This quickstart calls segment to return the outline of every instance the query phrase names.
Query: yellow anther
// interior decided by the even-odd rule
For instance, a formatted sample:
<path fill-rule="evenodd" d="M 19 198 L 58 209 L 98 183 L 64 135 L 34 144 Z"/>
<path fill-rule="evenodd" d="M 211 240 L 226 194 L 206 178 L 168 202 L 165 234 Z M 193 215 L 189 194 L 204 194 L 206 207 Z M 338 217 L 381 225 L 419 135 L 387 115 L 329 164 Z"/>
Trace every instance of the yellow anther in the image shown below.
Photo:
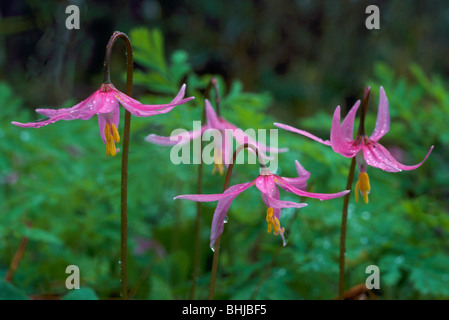
<path fill-rule="evenodd" d="M 113 139 L 114 137 L 115 142 L 119 143 L 120 141 L 120 137 L 116 126 L 114 125 L 116 124 L 111 124 Z"/>
<path fill-rule="evenodd" d="M 359 175 L 359 179 L 356 184 L 355 189 L 355 199 L 357 203 L 358 201 L 358 193 L 360 189 L 360 191 L 363 197 L 364 202 L 366 203 L 370 202 L 368 200 L 368 195 L 370 191 L 370 186 L 369 177 L 367 173 L 365 172 L 360 172 Z"/>
<path fill-rule="evenodd" d="M 114 156 L 116 155 L 116 151 L 115 142 L 114 143 L 115 138 L 113 135 L 114 131 L 114 127 L 118 135 L 117 129 L 116 128 L 114 124 L 112 124 L 112 127 L 113 133 L 111 133 L 111 127 L 107 122 L 105 126 L 105 130 L 106 148 L 106 153 L 107 157 L 109 155 Z"/>
<path fill-rule="evenodd" d="M 273 208 L 269 207 L 267 211 L 266 220 L 268 224 L 267 229 L 267 233 L 271 233 L 272 229 L 273 222 L 272 224 L 273 218 Z"/>
<path fill-rule="evenodd" d="M 273 215 L 273 208 L 269 207 L 267 211 L 266 220 L 268 224 L 267 231 L 269 234 L 273 230 L 275 235 L 281 234 L 282 235 L 284 233 L 285 229 L 280 227 L 280 223 L 278 219 L 278 218 Z"/>
<path fill-rule="evenodd" d="M 220 175 L 223 175 L 224 171 L 224 167 L 222 159 L 222 155 L 221 151 L 214 151 L 214 165 L 212 173 L 213 174 L 215 173 L 218 168 L 218 170 Z"/>

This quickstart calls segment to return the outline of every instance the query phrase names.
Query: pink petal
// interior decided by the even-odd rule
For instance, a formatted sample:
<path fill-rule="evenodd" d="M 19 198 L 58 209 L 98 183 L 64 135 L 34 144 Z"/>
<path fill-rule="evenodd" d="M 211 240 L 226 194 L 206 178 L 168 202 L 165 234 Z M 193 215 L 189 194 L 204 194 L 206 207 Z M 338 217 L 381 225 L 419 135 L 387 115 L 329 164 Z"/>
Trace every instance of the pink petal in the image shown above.
<path fill-rule="evenodd" d="M 222 194 L 227 196 L 218 201 L 217 206 L 215 210 L 212 222 L 210 240 L 210 247 L 214 249 L 215 242 L 222 233 L 223 231 L 226 216 L 230 206 L 232 202 L 240 193 L 248 188 L 253 185 L 253 181 L 249 183 L 247 183 L 231 186 Z"/>
<path fill-rule="evenodd" d="M 98 121 L 100 133 L 100 135 L 105 145 L 106 145 L 105 128 L 107 122 L 103 115 L 101 114 L 99 114 L 98 117 Z"/>
<path fill-rule="evenodd" d="M 123 106 L 126 109 L 132 114 L 139 117 L 144 117 L 167 113 L 177 106 L 185 103 L 195 98 L 191 97 L 184 99 L 179 99 L 184 95 L 185 89 L 185 85 L 183 85 L 176 97 L 169 104 L 149 105 L 145 105 L 121 92 L 117 90 L 115 91 L 115 95 L 118 100 Z"/>
<path fill-rule="evenodd" d="M 151 134 L 146 137 L 145 140 L 152 143 L 160 145 L 169 146 L 179 144 L 185 144 L 192 140 L 199 138 L 202 134 L 205 129 L 204 125 L 200 130 L 190 131 L 186 131 L 177 135 L 172 135 L 167 137 L 155 135 L 156 134 Z"/>
<path fill-rule="evenodd" d="M 335 193 L 326 194 L 318 193 L 312 193 L 308 192 L 295 188 L 287 183 L 283 177 L 276 176 L 278 185 L 282 188 L 287 191 L 298 195 L 312 198 L 316 198 L 322 200 L 327 200 L 336 198 L 341 197 L 345 195 L 350 192 L 350 190 L 346 190 L 341 192 Z"/>
<path fill-rule="evenodd" d="M 39 108 L 35 111 L 50 118 L 33 122 L 28 123 L 12 122 L 13 125 L 15 125 L 26 128 L 32 127 L 35 128 L 39 128 L 56 122 L 62 120 L 73 120 L 77 119 L 86 120 L 90 119 L 93 115 L 97 114 L 97 103 L 92 103 L 99 100 L 99 94 L 100 90 L 98 90 L 86 99 L 74 106 L 69 108 L 51 109 L 45 109 Z M 98 105 L 101 106 L 100 102 Z"/>
<path fill-rule="evenodd" d="M 282 129 L 295 133 L 305 136 L 316 141 L 325 145 L 330 146 L 331 144 L 329 140 L 323 140 L 306 131 L 298 129 L 288 125 L 278 123 L 274 123 L 274 125 Z"/>
<path fill-rule="evenodd" d="M 207 202 L 218 201 L 234 195 L 238 195 L 239 194 L 254 184 L 254 180 L 253 182 L 246 183 L 235 185 L 232 192 L 217 194 L 201 194 L 185 195 L 181 195 L 177 196 L 174 198 L 175 200 L 180 199 L 202 202 Z"/>
<path fill-rule="evenodd" d="M 264 203 L 269 207 L 275 209 L 288 208 L 290 207 L 301 208 L 307 205 L 307 204 L 288 201 L 279 200 L 279 191 L 277 186 L 275 182 L 275 175 L 270 175 L 268 176 L 264 175 L 260 175 L 256 180 L 256 187 L 260 190 Z M 276 212 L 276 209 L 275 211 L 278 215 L 278 220 L 280 217 L 280 210 Z"/>
<path fill-rule="evenodd" d="M 53 123 L 57 121 L 62 120 L 64 119 L 64 115 L 60 115 L 52 117 L 49 119 L 41 120 L 34 122 L 26 123 L 14 122 L 16 121 L 10 122 L 14 125 L 25 128 L 29 128 L 31 127 L 35 128 L 39 128 Z"/>
<path fill-rule="evenodd" d="M 287 182 L 287 183 L 295 188 L 303 190 L 306 190 L 307 184 L 307 180 L 308 180 L 310 176 L 310 172 L 309 172 L 302 167 L 300 163 L 296 160 L 295 159 L 295 163 L 298 174 L 298 178 L 289 178 L 283 177 L 283 180 Z"/>
<path fill-rule="evenodd" d="M 428 157 L 432 151 L 434 147 L 432 146 L 429 151 L 421 162 L 415 165 L 410 166 L 399 163 L 391 154 L 388 150 L 379 143 L 374 142 L 363 147 L 364 158 L 367 164 L 373 167 L 375 167 L 388 172 L 398 172 L 403 170 L 407 171 L 416 169 L 422 165 Z"/>
<path fill-rule="evenodd" d="M 369 140 L 377 141 L 385 135 L 389 131 L 390 125 L 389 105 L 388 100 L 383 87 L 380 87 L 380 95 L 379 102 L 378 111 L 375 128 Z"/>
<path fill-rule="evenodd" d="M 185 94 L 186 88 L 186 84 L 183 84 L 180 90 L 176 96 L 172 101 L 172 103 L 178 102 L 182 100 Z"/>
<path fill-rule="evenodd" d="M 361 102 L 362 101 L 358 100 L 351 109 L 346 116 L 341 125 L 342 132 L 343 136 L 346 140 L 353 140 L 353 136 L 354 136 L 353 132 L 353 128 L 356 114 Z"/>
<path fill-rule="evenodd" d="M 287 152 L 289 148 L 280 148 L 280 149 L 272 147 L 267 147 L 265 144 L 258 142 L 250 137 L 249 135 L 245 134 L 243 130 L 237 127 L 233 124 L 223 119 L 222 118 L 222 123 L 226 129 L 231 129 L 235 140 L 241 145 L 246 144 L 251 144 L 257 148 L 262 157 L 273 161 L 275 157 L 269 156 L 265 153 L 269 152 L 272 153 L 276 153 Z M 255 152 L 251 149 L 248 149 L 253 153 Z"/>
<path fill-rule="evenodd" d="M 206 98 L 205 103 L 206 121 L 210 129 L 217 129 L 219 130 L 224 129 L 221 124 L 220 120 L 218 118 L 216 113 L 214 109 L 211 105 L 209 101 Z"/>
<path fill-rule="evenodd" d="M 351 142 L 345 139 L 340 125 L 340 106 L 338 106 L 334 113 L 331 131 L 331 135 L 330 139 L 331 145 L 334 151 L 346 157 L 350 158 L 355 156 L 360 149 L 362 145 L 355 145 L 351 140 Z"/>
<path fill-rule="evenodd" d="M 98 115 L 98 119 L 100 134 L 103 141 L 106 146 L 105 127 L 106 123 L 112 124 L 112 123 L 116 126 L 117 130 L 119 128 L 120 112 L 120 111 L 117 105 L 117 108 L 113 109 L 111 113 L 104 114 L 100 113 Z"/>
<path fill-rule="evenodd" d="M 230 138 L 230 134 L 226 131 L 224 131 L 222 136 L 223 140 L 221 146 L 222 150 L 222 155 L 223 163 L 227 166 L 232 163 L 233 157 L 233 141 L 231 136 Z"/>

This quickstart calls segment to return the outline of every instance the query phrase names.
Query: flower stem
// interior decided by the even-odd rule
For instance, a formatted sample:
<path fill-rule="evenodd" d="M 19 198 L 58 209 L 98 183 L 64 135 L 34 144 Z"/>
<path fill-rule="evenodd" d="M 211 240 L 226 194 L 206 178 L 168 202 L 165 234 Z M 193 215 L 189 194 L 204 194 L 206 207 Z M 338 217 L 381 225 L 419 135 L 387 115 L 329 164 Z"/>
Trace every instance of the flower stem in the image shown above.
<path fill-rule="evenodd" d="M 344 290 L 345 262 L 346 244 L 347 215 L 348 211 L 348 206 L 351 192 L 344 196 L 344 201 L 342 213 L 342 217 L 340 239 L 340 245 L 339 268 L 339 294 L 338 296 L 340 300 L 343 300 Z M 353 156 L 350 167 L 347 181 L 346 190 L 352 190 L 352 186 L 354 175 L 356 160 Z"/>
<path fill-rule="evenodd" d="M 232 172 L 238 153 L 244 149 L 251 149 L 255 152 L 260 164 L 261 168 L 266 168 L 265 164 L 261 158 L 257 148 L 250 144 L 246 143 L 239 146 L 234 153 L 232 161 L 229 165 L 227 171 L 224 185 L 223 192 L 229 188 L 230 180 Z M 221 239 L 221 235 L 215 240 L 213 259 L 211 276 L 209 292 L 209 300 L 213 300 L 214 296 L 215 286 L 217 274 L 219 257 L 220 245 Z"/>
<path fill-rule="evenodd" d="M 189 299 L 193 300 L 195 296 L 197 278 L 199 265 L 200 247 L 200 237 L 201 221 L 202 203 L 197 201 L 197 212 L 195 222 L 195 237 L 194 254 L 194 258 L 192 276 L 192 286 L 190 292 Z M 203 147 L 202 134 L 200 140 L 200 161 L 198 169 L 197 184 L 197 194 L 202 194 L 202 180 L 203 172 L 202 151 Z M 205 94 L 207 99 L 209 99 L 210 91 L 213 85 L 215 92 L 215 100 L 216 104 L 217 112 L 218 113 L 220 102 L 220 98 L 216 79 L 212 78 L 207 86 Z M 206 112 L 204 106 L 203 110 L 202 119 L 201 125 L 204 125 L 206 121 Z"/>
<path fill-rule="evenodd" d="M 122 157 L 121 180 L 121 256 L 120 260 L 121 274 L 121 297 L 124 301 L 128 299 L 127 266 L 127 204 L 128 170 L 129 139 L 130 131 L 131 113 L 126 110 L 125 112 Z M 133 53 L 131 43 L 129 37 L 124 33 L 116 31 L 111 37 L 106 48 L 104 67 L 104 83 L 109 83 L 110 79 L 109 62 L 112 49 L 116 39 L 121 38 L 124 40 L 126 48 L 127 60 L 127 71 L 126 94 L 131 97 L 132 95 L 133 71 Z"/>
<path fill-rule="evenodd" d="M 368 104 L 369 99 L 370 95 L 370 88 L 371 87 L 367 86 L 364 91 L 364 92 L 361 103 L 361 109 L 359 126 L 358 130 L 357 137 L 361 137 L 365 136 L 365 121 Z"/>
<path fill-rule="evenodd" d="M 344 288 L 345 266 L 346 242 L 347 218 L 348 212 L 348 208 L 351 192 L 344 196 L 344 202 L 342 212 L 342 217 L 340 237 L 340 244 L 339 267 L 339 285 L 338 298 L 343 301 L 344 297 Z M 368 103 L 370 95 L 370 88 L 371 87 L 367 86 L 364 91 L 363 97 L 361 103 L 361 109 L 359 126 L 356 139 L 363 138 L 365 135 L 365 121 Z M 350 167 L 347 180 L 346 190 L 352 190 L 352 186 L 353 182 L 356 163 L 356 157 L 354 156 L 351 161 Z"/>
<path fill-rule="evenodd" d="M 200 233 L 201 223 L 202 203 L 197 201 L 197 212 L 195 222 L 195 235 L 194 256 L 192 276 L 192 284 L 189 299 L 192 300 L 195 298 L 195 294 L 197 281 L 198 270 L 199 266 L 200 246 Z M 200 156 L 200 161 L 198 169 L 197 184 L 197 195 L 202 193 L 203 168 L 202 153 L 203 146 L 202 135 L 200 137 L 200 151 L 199 158 Z M 203 108 L 203 112 L 201 125 L 204 125 L 206 117 L 205 112 L 205 108 Z"/>

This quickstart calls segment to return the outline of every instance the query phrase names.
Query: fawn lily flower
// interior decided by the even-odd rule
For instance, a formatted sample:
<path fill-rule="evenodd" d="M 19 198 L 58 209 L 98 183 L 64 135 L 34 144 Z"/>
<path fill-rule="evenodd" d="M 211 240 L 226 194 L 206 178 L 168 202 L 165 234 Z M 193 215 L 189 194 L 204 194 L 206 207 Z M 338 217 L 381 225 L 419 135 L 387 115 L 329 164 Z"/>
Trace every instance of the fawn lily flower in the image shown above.
<path fill-rule="evenodd" d="M 170 111 L 175 107 L 194 99 L 194 97 L 184 99 L 186 85 L 184 84 L 175 98 L 169 104 L 149 105 L 145 105 L 121 92 L 114 87 L 112 83 L 103 83 L 100 88 L 85 100 L 70 108 L 54 109 L 36 109 L 37 112 L 50 118 L 48 119 L 27 123 L 11 122 L 15 125 L 26 128 L 30 127 L 39 128 L 61 120 L 73 120 L 77 119 L 86 120 L 90 119 L 93 115 L 98 115 L 98 120 L 101 138 L 106 146 L 106 155 L 115 156 L 119 149 L 116 149 L 115 144 L 121 140 L 117 130 L 120 118 L 119 109 L 119 103 L 134 116 L 143 117 L 166 113 Z"/>
<path fill-rule="evenodd" d="M 213 173 L 218 169 L 220 174 L 224 174 L 224 165 L 228 166 L 232 162 L 233 145 L 232 141 L 228 134 L 231 133 L 232 137 L 241 145 L 248 143 L 254 145 L 259 151 L 263 157 L 271 159 L 266 154 L 266 152 L 271 152 L 276 153 L 288 151 L 286 148 L 280 149 L 269 147 L 261 143 L 258 143 L 240 129 L 220 116 L 219 117 L 207 99 L 206 98 L 205 103 L 206 122 L 200 129 L 166 137 L 153 134 L 148 135 L 145 139 L 149 142 L 160 145 L 167 145 L 185 144 L 194 139 L 201 137 L 206 130 L 217 130 L 221 133 L 219 139 L 214 138 L 214 166 Z"/>
<path fill-rule="evenodd" d="M 280 195 L 278 186 L 287 191 L 296 195 L 325 200 L 343 196 L 349 192 L 349 190 L 330 194 L 313 193 L 305 191 L 310 173 L 307 171 L 296 161 L 296 168 L 298 173 L 298 177 L 294 178 L 281 177 L 271 172 L 266 168 L 262 168 L 259 176 L 251 182 L 234 185 L 230 187 L 221 194 L 213 194 L 179 195 L 173 199 L 185 199 L 193 201 L 205 202 L 218 201 L 213 218 L 211 232 L 210 243 L 210 247 L 213 248 L 216 241 L 223 231 L 226 216 L 229 208 L 233 200 L 242 192 L 254 185 L 259 189 L 263 201 L 267 207 L 266 220 L 268 225 L 267 229 L 268 233 L 274 232 L 275 235 L 281 235 L 284 247 L 286 243 L 284 236 L 285 229 L 280 225 L 280 214 L 282 208 L 301 208 L 307 206 L 307 204 L 280 200 Z"/>
<path fill-rule="evenodd" d="M 412 170 L 416 169 L 423 164 L 430 154 L 434 147 L 432 146 L 422 161 L 415 165 L 405 165 L 397 161 L 386 148 L 378 142 L 390 129 L 389 103 L 383 87 L 380 87 L 380 95 L 377 118 L 374 130 L 370 136 L 363 134 L 357 134 L 356 139 L 353 138 L 353 131 L 355 116 L 361 103 L 359 99 L 355 104 L 340 124 L 340 106 L 338 106 L 334 112 L 330 136 L 330 140 L 323 140 L 305 131 L 283 124 L 275 123 L 274 125 L 280 128 L 303 135 L 316 141 L 331 147 L 336 152 L 348 158 L 356 157 L 356 162 L 359 169 L 359 179 L 356 185 L 356 201 L 358 201 L 358 191 L 360 191 L 365 203 L 368 203 L 368 195 L 370 191 L 369 177 L 366 171 L 368 165 L 389 172 L 396 172 Z"/>

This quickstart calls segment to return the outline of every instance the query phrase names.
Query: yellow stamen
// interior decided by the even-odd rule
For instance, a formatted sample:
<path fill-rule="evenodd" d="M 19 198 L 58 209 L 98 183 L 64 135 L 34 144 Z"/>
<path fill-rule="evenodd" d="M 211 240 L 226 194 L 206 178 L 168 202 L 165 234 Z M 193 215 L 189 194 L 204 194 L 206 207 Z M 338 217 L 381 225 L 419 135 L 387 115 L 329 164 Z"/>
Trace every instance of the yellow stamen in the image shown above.
<path fill-rule="evenodd" d="M 117 130 L 115 125 L 114 124 L 110 126 L 107 122 L 105 126 L 105 130 L 106 148 L 106 155 L 109 156 L 107 155 L 115 156 L 116 154 L 116 149 L 114 140 L 118 142 L 115 138 L 114 136 L 117 135 L 118 139 L 119 139 Z M 111 126 L 112 126 L 112 134 L 111 131 Z M 114 132 L 115 129 L 115 134 Z"/>
<path fill-rule="evenodd" d="M 266 220 L 268 224 L 267 232 L 270 234 L 273 229 L 275 235 L 281 234 L 282 235 L 284 233 L 285 229 L 280 227 L 280 223 L 277 217 L 274 217 L 273 212 L 273 208 L 269 207 L 267 211 Z"/>
<path fill-rule="evenodd" d="M 361 193 L 363 197 L 364 202 L 366 203 L 370 202 L 368 200 L 368 195 L 370 191 L 370 186 L 369 177 L 367 173 L 365 172 L 360 172 L 359 175 L 359 179 L 357 183 L 356 182 L 355 193 L 355 199 L 357 203 L 358 201 L 358 191 L 360 190 Z"/>
<path fill-rule="evenodd" d="M 360 183 L 358 180 L 355 187 L 355 199 L 356 203 L 358 202 L 359 194 L 358 194 L 360 187 Z"/>
<path fill-rule="evenodd" d="M 120 141 L 120 137 L 117 129 L 115 125 L 116 124 L 111 124 L 113 139 L 114 137 L 115 142 L 119 143 Z"/>
<path fill-rule="evenodd" d="M 220 175 L 223 175 L 224 171 L 224 166 L 222 162 L 222 155 L 221 151 L 214 151 L 214 165 L 212 173 L 213 174 L 215 173 L 218 168 L 218 170 Z"/>

